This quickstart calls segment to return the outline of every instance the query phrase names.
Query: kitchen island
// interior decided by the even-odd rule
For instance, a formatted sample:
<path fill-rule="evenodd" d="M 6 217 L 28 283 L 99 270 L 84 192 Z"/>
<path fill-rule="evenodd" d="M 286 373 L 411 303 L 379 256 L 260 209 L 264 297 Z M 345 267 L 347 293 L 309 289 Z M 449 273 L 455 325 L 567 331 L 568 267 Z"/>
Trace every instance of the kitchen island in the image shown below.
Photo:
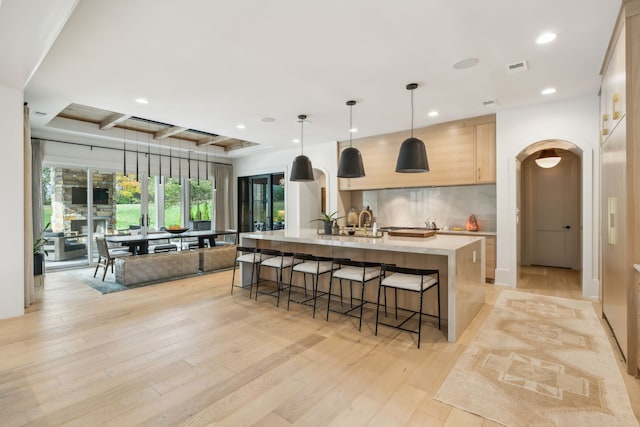
<path fill-rule="evenodd" d="M 308 253 L 314 255 L 341 258 L 349 258 L 353 260 L 392 263 L 402 267 L 438 269 L 440 273 L 442 318 L 447 331 L 447 339 L 453 343 L 467 327 L 484 304 L 485 296 L 485 238 L 477 236 L 457 235 L 437 235 L 425 238 L 387 236 L 379 237 L 367 237 L 328 235 L 321 235 L 311 228 L 292 231 L 273 231 L 244 233 L 240 234 L 240 246 L 277 249 L 282 251 Z M 425 295 L 425 312 L 432 314 L 436 312 L 436 303 L 431 296 Z M 372 284 L 367 289 L 365 299 L 370 302 L 376 302 L 377 284 Z M 417 307 L 417 301 L 399 299 L 399 306 L 407 305 L 413 308 Z M 248 283 L 251 270 L 243 267 L 242 272 L 243 283 Z"/>

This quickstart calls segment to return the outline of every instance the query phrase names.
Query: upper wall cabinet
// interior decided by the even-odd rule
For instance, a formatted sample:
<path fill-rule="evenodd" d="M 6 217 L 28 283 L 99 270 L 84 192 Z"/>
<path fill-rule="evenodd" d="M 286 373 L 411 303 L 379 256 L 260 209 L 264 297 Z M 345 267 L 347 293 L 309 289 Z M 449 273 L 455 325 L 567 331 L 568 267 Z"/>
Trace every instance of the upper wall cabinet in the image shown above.
<path fill-rule="evenodd" d="M 626 55 L 625 48 L 626 47 L 624 22 L 622 23 L 620 32 L 616 38 L 612 40 L 613 44 L 608 53 L 603 70 L 603 74 L 600 97 L 601 104 L 600 108 L 601 112 L 600 122 L 601 138 L 602 143 L 606 140 L 608 136 L 618 124 L 626 115 L 626 98 L 625 94 L 626 90 L 625 84 L 626 80 L 626 63 L 625 59 Z"/>
<path fill-rule="evenodd" d="M 414 129 L 414 136 L 422 140 L 426 146 L 430 171 L 426 173 L 395 173 L 395 167 L 399 149 L 402 142 L 411 135 L 408 131 L 399 132 L 353 140 L 353 146 L 360 150 L 362 154 L 366 176 L 361 178 L 349 179 L 339 179 L 339 190 L 357 190 L 435 186 L 465 185 L 483 183 L 495 183 L 495 115 L 485 116 L 440 124 L 424 128 Z M 338 146 L 338 154 L 348 146 L 348 142 L 340 142 Z"/>

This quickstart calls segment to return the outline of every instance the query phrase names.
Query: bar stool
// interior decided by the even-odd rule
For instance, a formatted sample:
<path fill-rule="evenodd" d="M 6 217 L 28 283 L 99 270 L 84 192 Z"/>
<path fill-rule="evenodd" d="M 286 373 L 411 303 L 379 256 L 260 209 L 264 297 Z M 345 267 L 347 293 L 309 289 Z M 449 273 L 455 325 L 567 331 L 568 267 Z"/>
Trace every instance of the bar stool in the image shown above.
<path fill-rule="evenodd" d="M 365 298 L 365 284 L 370 281 L 379 278 L 381 274 L 381 263 L 356 261 L 345 259 L 338 259 L 333 261 L 337 268 L 332 273 L 329 287 L 327 309 L 327 322 L 329 319 L 329 310 L 357 318 L 352 312 L 359 308 L 360 313 L 359 318 L 359 331 L 361 330 L 363 313 L 363 308 L 366 303 Z M 342 288 L 342 280 L 348 280 L 350 289 L 350 301 L 349 308 L 343 311 L 331 310 L 331 291 L 334 278 L 339 278 L 340 290 L 340 303 L 343 307 Z M 353 302 L 353 281 L 361 284 L 361 290 L 360 303 L 354 307 Z"/>
<path fill-rule="evenodd" d="M 259 287 L 261 279 L 258 273 L 256 284 L 256 302 L 259 293 L 270 295 L 277 294 L 277 300 L 276 307 L 279 307 L 280 294 L 284 287 L 283 278 L 283 270 L 291 267 L 297 263 L 303 262 L 302 260 L 296 259 L 293 253 L 280 251 L 271 249 L 262 249 L 261 252 L 262 256 L 258 272 L 264 267 L 276 269 L 276 290 L 268 291 L 260 291 Z"/>
<path fill-rule="evenodd" d="M 252 288 L 254 283 L 254 276 L 257 280 L 259 276 L 259 264 L 262 260 L 261 250 L 258 248 L 245 247 L 237 246 L 236 261 L 240 267 L 243 263 L 251 263 L 251 278 L 249 284 L 249 298 L 251 298 L 252 292 Z M 234 265 L 232 280 L 231 294 L 233 294 L 233 289 L 235 285 L 236 266 Z M 242 284 L 236 287 L 244 287 Z"/>
<path fill-rule="evenodd" d="M 291 296 L 291 292 L 293 285 L 293 278 L 294 272 L 303 273 L 304 285 L 305 299 L 300 301 L 293 301 L 307 305 L 308 301 L 313 301 L 313 313 L 312 317 L 315 318 L 317 302 L 317 298 L 326 294 L 326 292 L 318 292 L 318 284 L 320 275 L 328 273 L 334 270 L 333 258 L 327 257 L 322 257 L 306 254 L 294 254 L 295 265 L 292 267 L 291 272 L 287 309 L 290 309 Z M 312 296 L 308 298 L 307 291 L 306 278 L 307 274 L 312 276 Z"/>
<path fill-rule="evenodd" d="M 399 267 L 392 265 L 382 264 L 378 293 L 376 313 L 376 324 L 375 335 L 377 336 L 378 328 L 378 324 L 418 334 L 418 341 L 417 345 L 420 349 L 420 344 L 422 321 L 423 314 L 427 316 L 438 318 L 438 329 L 441 329 L 440 291 L 439 274 L 439 270 L 427 269 L 418 269 Z M 398 314 L 397 293 L 398 289 L 419 294 L 419 311 L 400 308 L 402 310 L 412 314 L 398 325 L 379 322 L 380 295 L 383 288 L 385 298 L 384 309 L 386 318 L 386 288 L 394 289 L 395 295 L 395 317 L 398 318 Z M 437 290 L 437 302 L 438 312 L 437 316 L 431 315 L 423 312 L 422 308 L 423 304 L 423 293 L 435 286 Z M 410 329 L 404 327 L 404 324 L 416 315 L 418 313 L 418 331 Z M 389 275 L 386 273 L 394 273 Z"/>

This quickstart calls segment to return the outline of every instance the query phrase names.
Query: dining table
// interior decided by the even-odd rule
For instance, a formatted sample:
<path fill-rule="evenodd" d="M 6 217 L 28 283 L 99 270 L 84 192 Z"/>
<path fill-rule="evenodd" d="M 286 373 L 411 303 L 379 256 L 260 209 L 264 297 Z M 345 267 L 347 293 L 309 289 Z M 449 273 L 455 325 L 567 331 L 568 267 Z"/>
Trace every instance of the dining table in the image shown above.
<path fill-rule="evenodd" d="M 238 231 L 234 230 L 187 230 L 180 232 L 172 232 L 168 231 L 152 232 L 144 234 L 110 235 L 104 236 L 107 242 L 120 244 L 128 247 L 130 252 L 134 255 L 139 255 L 148 254 L 150 241 L 175 239 L 179 239 L 180 243 L 177 248 L 182 250 L 182 240 L 188 238 L 197 238 L 199 248 L 205 248 L 208 242 L 209 247 L 216 246 L 216 238 L 221 236 L 232 235 L 236 236 L 234 241 L 237 242 Z"/>

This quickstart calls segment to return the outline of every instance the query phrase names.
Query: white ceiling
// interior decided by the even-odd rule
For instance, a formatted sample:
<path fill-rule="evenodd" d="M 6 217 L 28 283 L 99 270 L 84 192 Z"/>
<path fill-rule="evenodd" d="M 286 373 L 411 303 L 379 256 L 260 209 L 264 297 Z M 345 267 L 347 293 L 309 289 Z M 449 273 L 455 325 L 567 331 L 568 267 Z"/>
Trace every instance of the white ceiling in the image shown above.
<path fill-rule="evenodd" d="M 71 102 L 259 143 L 269 148 L 292 148 L 301 131 L 295 117 L 304 112 L 311 123 L 305 127 L 304 145 L 348 139 L 348 108 L 344 103 L 351 98 L 359 102 L 352 110 L 359 137 L 410 128 L 410 95 L 404 85 L 415 81 L 421 85 L 415 92 L 415 127 L 490 113 L 517 106 L 598 93 L 600 68 L 621 0 L 548 0 L 528 1 L 506 0 L 329 0 L 312 2 L 297 0 L 180 0 L 80 0 L 62 31 L 26 87 L 25 96 L 33 111 L 45 112 L 46 116 L 32 115 L 32 127 L 41 128 Z M 477 67 L 455 71 L 451 65 L 470 56 L 479 59 Z M 547 45 L 536 45 L 536 36 L 551 29 L 559 38 Z M 508 75 L 506 64 L 526 60 L 530 70 Z M 3 0 L 0 16 L 6 12 L 8 4 L 27 4 L 33 1 Z M 555 95 L 543 96 L 539 92 L 550 85 L 558 89 Z M 486 108 L 481 101 L 496 98 L 498 107 Z M 149 99 L 148 106 L 135 103 L 137 96 Z M 435 119 L 426 114 L 435 109 L 441 114 Z M 274 118 L 275 122 L 263 123 L 265 117 Z"/>

